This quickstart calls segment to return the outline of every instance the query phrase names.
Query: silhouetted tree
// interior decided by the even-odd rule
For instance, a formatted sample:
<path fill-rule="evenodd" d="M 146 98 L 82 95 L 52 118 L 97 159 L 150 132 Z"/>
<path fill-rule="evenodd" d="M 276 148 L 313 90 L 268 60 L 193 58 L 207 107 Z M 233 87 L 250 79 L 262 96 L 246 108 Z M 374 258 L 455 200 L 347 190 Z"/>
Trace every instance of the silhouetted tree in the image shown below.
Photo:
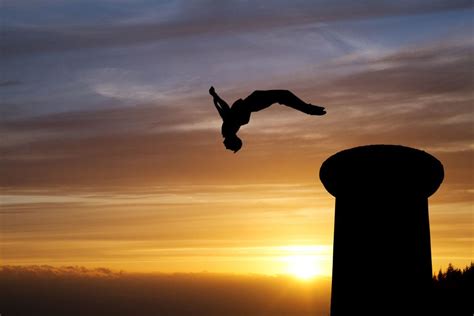
<path fill-rule="evenodd" d="M 440 269 L 437 275 L 433 276 L 433 303 L 435 315 L 450 315 L 454 316 L 461 315 L 472 316 L 474 313 L 474 300 L 472 299 L 474 296 L 474 263 L 462 269 L 456 268 L 450 263 L 445 273 Z"/>

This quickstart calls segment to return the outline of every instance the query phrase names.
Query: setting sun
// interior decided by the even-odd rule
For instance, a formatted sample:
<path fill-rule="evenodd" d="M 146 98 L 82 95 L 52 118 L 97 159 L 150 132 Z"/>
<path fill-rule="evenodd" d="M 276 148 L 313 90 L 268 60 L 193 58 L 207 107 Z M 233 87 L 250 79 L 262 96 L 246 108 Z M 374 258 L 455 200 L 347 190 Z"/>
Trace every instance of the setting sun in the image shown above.
<path fill-rule="evenodd" d="M 318 261 L 316 257 L 312 256 L 304 255 L 293 255 L 295 256 L 290 256 L 285 259 L 288 263 L 288 273 L 300 279 L 304 280 L 308 280 L 313 278 L 321 273 L 321 269 Z"/>
<path fill-rule="evenodd" d="M 295 277 L 302 280 L 309 280 L 317 276 L 323 276 L 325 268 L 323 263 L 325 256 L 321 255 L 327 251 L 327 246 L 317 245 L 312 245 L 310 246 L 291 246 L 281 247 L 289 254 L 282 258 L 286 265 L 286 272 Z"/>

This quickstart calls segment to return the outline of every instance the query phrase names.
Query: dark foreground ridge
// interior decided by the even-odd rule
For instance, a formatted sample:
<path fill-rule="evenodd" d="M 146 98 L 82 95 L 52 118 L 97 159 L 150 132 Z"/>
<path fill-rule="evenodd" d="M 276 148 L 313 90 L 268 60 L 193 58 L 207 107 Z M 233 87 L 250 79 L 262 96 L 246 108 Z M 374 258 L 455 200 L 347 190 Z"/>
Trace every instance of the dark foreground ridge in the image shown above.
<path fill-rule="evenodd" d="M 336 197 L 332 290 L 331 297 L 331 315 L 429 315 L 432 286 L 432 270 L 428 208 L 428 197 L 434 193 L 440 185 L 444 176 L 443 166 L 437 159 L 423 151 L 398 145 L 370 145 L 342 151 L 325 160 L 320 170 L 320 178 L 327 190 Z M 352 271 L 367 271 L 362 276 Z"/>
<path fill-rule="evenodd" d="M 207 274 L 136 274 L 124 272 L 115 272 L 105 268 L 89 269 L 82 267 L 18 266 L 0 266 L 0 307 L 2 315 L 23 316 L 39 315 L 48 316 L 116 315 L 121 316 L 154 315 L 187 316 L 193 315 L 228 316 L 243 316 L 280 315 L 303 316 L 329 315 L 329 280 L 306 283 L 283 277 L 225 275 Z M 440 271 L 433 279 L 435 296 L 432 304 L 438 312 L 430 315 L 471 316 L 474 311 L 472 297 L 474 282 L 474 264 L 462 270 L 449 266 L 445 272 Z M 356 290 L 364 290 L 364 283 L 350 285 Z M 370 270 L 352 272 L 363 278 Z M 386 271 L 388 283 L 392 282 L 390 271 Z M 405 286 L 410 287 L 410 279 L 404 279 Z M 347 268 L 351 269 L 352 262 L 348 262 Z"/>
<path fill-rule="evenodd" d="M 1 314 L 7 316 L 155 316 L 242 316 L 281 315 L 302 316 L 325 315 L 329 314 L 329 279 L 317 280 L 310 282 L 302 282 L 289 277 L 278 276 L 196 273 L 165 274 L 155 273 L 146 274 L 140 273 L 115 272 L 105 268 L 95 269 L 87 269 L 82 267 L 18 266 L 0 266 L 0 306 Z"/>

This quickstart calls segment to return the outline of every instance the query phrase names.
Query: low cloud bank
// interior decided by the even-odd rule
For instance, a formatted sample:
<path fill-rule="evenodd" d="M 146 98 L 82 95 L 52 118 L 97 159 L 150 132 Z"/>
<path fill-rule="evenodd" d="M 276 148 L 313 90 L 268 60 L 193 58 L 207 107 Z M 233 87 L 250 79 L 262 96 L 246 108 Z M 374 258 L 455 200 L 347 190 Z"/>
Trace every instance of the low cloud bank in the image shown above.
<path fill-rule="evenodd" d="M 145 274 L 116 272 L 105 268 L 89 269 L 81 267 L 19 266 L 5 266 L 0 269 L 0 281 L 2 288 L 0 303 L 1 313 L 7 315 L 166 315 L 327 315 L 329 311 L 329 295 L 330 283 L 328 279 L 309 282 L 303 282 L 284 276 L 242 275 L 233 275 L 202 273 L 180 274 Z"/>

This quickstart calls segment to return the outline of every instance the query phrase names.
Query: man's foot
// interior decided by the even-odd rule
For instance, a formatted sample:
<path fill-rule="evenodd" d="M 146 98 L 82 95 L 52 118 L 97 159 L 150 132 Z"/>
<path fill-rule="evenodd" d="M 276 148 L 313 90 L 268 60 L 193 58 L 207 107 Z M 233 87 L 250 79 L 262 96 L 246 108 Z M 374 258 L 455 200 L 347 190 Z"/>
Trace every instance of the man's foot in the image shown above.
<path fill-rule="evenodd" d="M 311 109 L 308 114 L 313 115 L 325 115 L 326 113 L 325 108 L 323 107 L 318 106 L 310 104 L 309 104 L 311 107 Z"/>
<path fill-rule="evenodd" d="M 209 92 L 212 96 L 213 95 L 215 94 L 215 90 L 213 86 L 211 86 L 209 90 Z"/>

